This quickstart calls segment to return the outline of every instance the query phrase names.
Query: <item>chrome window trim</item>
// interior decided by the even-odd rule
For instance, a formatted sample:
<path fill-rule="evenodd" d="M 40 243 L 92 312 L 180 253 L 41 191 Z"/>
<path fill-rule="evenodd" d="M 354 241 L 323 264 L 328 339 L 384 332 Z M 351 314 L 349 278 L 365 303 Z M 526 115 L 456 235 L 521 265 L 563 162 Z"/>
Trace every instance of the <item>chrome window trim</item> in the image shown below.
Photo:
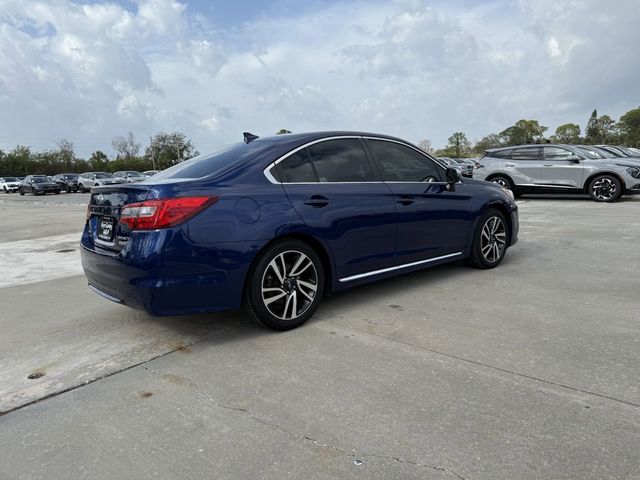
<path fill-rule="evenodd" d="M 461 256 L 463 252 L 458 252 L 449 254 L 409 263 L 368 272 L 345 277 L 339 279 L 339 282 L 344 283 L 355 280 L 393 271 L 418 265 L 430 263 L 436 261 L 454 257 Z"/>
<path fill-rule="evenodd" d="M 400 182 L 392 181 L 386 182 L 382 180 L 378 181 L 348 182 L 278 182 L 271 172 L 276 165 L 290 156 L 299 151 L 312 145 L 326 141 L 342 139 L 359 139 L 383 141 L 400 144 L 417 152 L 434 162 L 436 166 L 446 171 L 446 167 L 440 164 L 437 160 L 418 148 L 411 145 L 405 142 L 381 137 L 356 135 L 344 135 L 342 136 L 333 136 L 314 140 L 300 146 L 289 152 L 288 152 L 269 164 L 263 171 L 263 174 L 270 183 L 278 185 L 306 185 L 329 184 L 361 184 L 384 183 L 414 183 L 421 184 L 426 182 Z M 436 184 L 445 184 L 448 182 L 429 182 Z"/>

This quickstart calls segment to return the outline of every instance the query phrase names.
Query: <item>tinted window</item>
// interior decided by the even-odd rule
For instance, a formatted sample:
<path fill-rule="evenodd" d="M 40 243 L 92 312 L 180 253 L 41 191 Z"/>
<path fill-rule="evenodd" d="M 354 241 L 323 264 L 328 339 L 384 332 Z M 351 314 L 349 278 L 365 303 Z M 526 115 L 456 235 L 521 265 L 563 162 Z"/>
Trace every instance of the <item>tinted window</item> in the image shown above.
<path fill-rule="evenodd" d="M 523 148 L 513 149 L 511 158 L 514 160 L 539 160 L 539 147 L 527 147 Z"/>
<path fill-rule="evenodd" d="M 566 149 L 560 147 L 550 146 L 544 146 L 543 149 L 543 155 L 545 159 L 550 160 L 568 160 L 572 158 L 576 158 L 576 155 L 572 152 Z"/>
<path fill-rule="evenodd" d="M 153 181 L 167 179 L 178 179 L 201 178 L 217 173 L 224 169 L 225 167 L 240 163 L 259 151 L 264 150 L 272 146 L 269 142 L 254 140 L 248 144 L 240 143 L 224 147 L 213 153 L 199 156 L 182 162 L 154 175 Z"/>
<path fill-rule="evenodd" d="M 317 182 L 317 179 L 306 150 L 301 150 L 291 155 L 277 164 L 276 167 L 277 179 L 281 182 L 286 183 Z"/>
<path fill-rule="evenodd" d="M 6 182 L 15 182 L 16 180 L 16 178 L 14 177 L 5 177 L 4 180 Z"/>
<path fill-rule="evenodd" d="M 383 180 L 388 181 L 398 181 L 413 182 L 426 181 L 429 177 L 433 177 L 438 181 L 442 181 L 442 176 L 441 172 L 432 160 L 420 153 L 410 148 L 400 144 L 379 140 L 366 140 L 368 144 L 380 165 L 382 170 Z"/>
<path fill-rule="evenodd" d="M 93 175 L 93 178 L 103 179 L 112 178 L 112 175 L 108 173 L 95 173 L 97 174 Z"/>
<path fill-rule="evenodd" d="M 375 181 L 376 177 L 363 149 L 359 139 L 341 139 L 322 142 L 311 146 L 307 149 L 317 173 L 320 182 L 352 182 Z"/>
<path fill-rule="evenodd" d="M 508 149 L 506 150 L 500 150 L 486 153 L 486 156 L 497 158 L 510 159 L 512 155 L 513 150 L 512 149 Z"/>

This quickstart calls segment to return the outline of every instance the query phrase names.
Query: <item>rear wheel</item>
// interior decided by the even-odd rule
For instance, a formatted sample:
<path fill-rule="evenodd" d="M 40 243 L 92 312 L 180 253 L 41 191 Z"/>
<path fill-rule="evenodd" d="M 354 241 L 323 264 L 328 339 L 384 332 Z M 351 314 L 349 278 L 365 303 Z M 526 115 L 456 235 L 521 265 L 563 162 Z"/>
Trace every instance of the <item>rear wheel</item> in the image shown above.
<path fill-rule="evenodd" d="M 275 330 L 287 330 L 295 328 L 306 322 L 314 313 L 324 293 L 324 269 L 316 252 L 304 242 L 292 239 L 275 243 L 262 253 L 249 273 L 243 304 L 246 313 L 258 323 Z"/>
<path fill-rule="evenodd" d="M 495 209 L 488 209 L 481 217 L 478 223 L 471 248 L 471 253 L 465 261 L 471 266 L 477 268 L 486 269 L 493 268 L 500 264 L 505 254 L 508 247 L 507 243 L 509 236 L 508 226 L 504 216 L 501 212 Z"/>
<path fill-rule="evenodd" d="M 619 178 L 609 174 L 604 174 L 596 177 L 591 181 L 588 188 L 588 192 L 593 200 L 599 202 L 612 202 L 618 199 L 622 194 L 622 183 Z"/>

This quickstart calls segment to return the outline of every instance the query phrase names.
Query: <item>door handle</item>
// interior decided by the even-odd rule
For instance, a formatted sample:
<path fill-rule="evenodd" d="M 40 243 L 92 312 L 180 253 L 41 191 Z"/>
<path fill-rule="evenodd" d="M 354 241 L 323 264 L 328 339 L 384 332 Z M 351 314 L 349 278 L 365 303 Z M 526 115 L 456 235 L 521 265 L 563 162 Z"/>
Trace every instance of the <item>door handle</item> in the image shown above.
<path fill-rule="evenodd" d="M 415 201 L 412 195 L 400 195 L 398 200 L 396 201 L 399 203 L 405 206 L 411 205 Z"/>
<path fill-rule="evenodd" d="M 554 165 L 552 164 L 543 164 L 543 166 L 547 167 L 551 167 Z"/>
<path fill-rule="evenodd" d="M 508 162 L 507 163 L 506 161 L 505 166 L 510 167 L 516 166 L 515 165 L 515 164 Z"/>
<path fill-rule="evenodd" d="M 306 205 L 313 206 L 311 207 L 317 208 L 321 208 L 326 206 L 329 204 L 329 200 L 327 197 L 320 195 L 312 195 L 311 197 L 303 202 Z"/>

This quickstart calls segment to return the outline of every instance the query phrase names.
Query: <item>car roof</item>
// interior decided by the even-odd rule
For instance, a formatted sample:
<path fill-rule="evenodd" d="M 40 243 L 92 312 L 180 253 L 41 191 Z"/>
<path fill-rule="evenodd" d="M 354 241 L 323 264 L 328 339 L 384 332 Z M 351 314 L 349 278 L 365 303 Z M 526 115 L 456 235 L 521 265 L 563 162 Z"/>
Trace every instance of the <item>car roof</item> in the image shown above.
<path fill-rule="evenodd" d="M 312 132 L 275 135 L 266 137 L 259 137 L 251 142 L 266 142 L 275 144 L 299 141 L 303 143 L 324 138 L 343 136 L 367 136 L 398 141 L 405 143 L 407 143 L 406 140 L 388 135 L 369 132 L 355 131 L 321 131 L 317 132 Z"/>

